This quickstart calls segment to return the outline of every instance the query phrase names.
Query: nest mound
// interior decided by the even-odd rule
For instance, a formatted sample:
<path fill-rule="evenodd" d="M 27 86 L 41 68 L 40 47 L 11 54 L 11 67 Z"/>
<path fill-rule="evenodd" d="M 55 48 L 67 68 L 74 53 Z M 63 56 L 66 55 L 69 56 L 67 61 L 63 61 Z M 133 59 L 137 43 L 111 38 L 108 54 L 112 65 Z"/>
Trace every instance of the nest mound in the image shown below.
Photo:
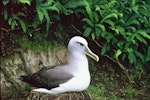
<path fill-rule="evenodd" d="M 70 92 L 57 95 L 48 94 L 44 93 L 34 92 L 32 91 L 30 94 L 29 99 L 32 100 L 92 100 L 92 97 L 90 93 L 86 92 Z"/>

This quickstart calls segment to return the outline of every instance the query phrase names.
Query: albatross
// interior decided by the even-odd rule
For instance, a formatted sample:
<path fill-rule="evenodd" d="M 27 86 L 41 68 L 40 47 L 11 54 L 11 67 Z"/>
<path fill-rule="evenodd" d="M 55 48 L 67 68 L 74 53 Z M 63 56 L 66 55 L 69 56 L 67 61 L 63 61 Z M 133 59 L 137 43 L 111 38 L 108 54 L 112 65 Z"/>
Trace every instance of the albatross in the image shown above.
<path fill-rule="evenodd" d="M 99 57 L 95 54 L 89 49 L 87 41 L 82 37 L 78 36 L 76 36 L 70 39 L 68 46 L 69 54 L 69 63 L 65 65 L 61 65 L 50 67 L 43 68 L 43 69 L 35 73 L 25 76 L 21 76 L 21 80 L 31 85 L 38 88 L 34 89 L 33 90 L 33 91 L 45 93 L 50 94 L 59 94 L 67 92 L 80 92 L 88 88 L 88 87 L 90 83 L 90 75 L 88 63 L 88 60 L 86 56 L 87 55 L 97 61 L 99 61 Z"/>

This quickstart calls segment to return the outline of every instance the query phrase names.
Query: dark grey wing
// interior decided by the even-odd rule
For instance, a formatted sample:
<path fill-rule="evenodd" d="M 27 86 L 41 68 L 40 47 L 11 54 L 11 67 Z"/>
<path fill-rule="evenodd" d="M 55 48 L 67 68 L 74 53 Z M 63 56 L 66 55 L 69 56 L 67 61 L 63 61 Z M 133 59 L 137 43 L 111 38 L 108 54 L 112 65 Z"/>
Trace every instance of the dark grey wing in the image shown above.
<path fill-rule="evenodd" d="M 29 84 L 30 84 L 35 87 L 41 88 L 45 88 L 49 89 L 54 88 L 60 86 L 58 85 L 66 82 L 72 78 L 73 76 L 72 74 L 66 71 L 65 70 L 63 66 L 58 66 L 56 67 L 51 67 L 45 68 L 33 74 L 26 76 L 21 76 L 21 80 Z"/>

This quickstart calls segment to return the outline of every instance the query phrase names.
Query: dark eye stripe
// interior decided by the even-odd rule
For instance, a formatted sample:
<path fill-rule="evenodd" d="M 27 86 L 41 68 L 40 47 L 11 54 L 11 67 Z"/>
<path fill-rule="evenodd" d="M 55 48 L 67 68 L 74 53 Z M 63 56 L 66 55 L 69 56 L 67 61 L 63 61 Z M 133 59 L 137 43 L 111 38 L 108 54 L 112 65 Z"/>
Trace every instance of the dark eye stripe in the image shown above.
<path fill-rule="evenodd" d="M 79 42 L 76 42 L 82 46 L 83 46 L 85 45 Z"/>

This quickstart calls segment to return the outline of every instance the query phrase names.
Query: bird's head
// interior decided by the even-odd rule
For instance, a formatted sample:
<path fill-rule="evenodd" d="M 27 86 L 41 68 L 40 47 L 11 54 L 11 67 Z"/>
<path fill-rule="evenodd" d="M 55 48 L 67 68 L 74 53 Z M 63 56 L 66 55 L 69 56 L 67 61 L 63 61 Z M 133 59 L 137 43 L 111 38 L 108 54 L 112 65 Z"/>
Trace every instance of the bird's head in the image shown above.
<path fill-rule="evenodd" d="M 99 57 L 95 54 L 89 49 L 87 41 L 83 38 L 79 36 L 76 36 L 74 37 L 69 41 L 68 48 L 70 52 L 79 52 L 87 55 L 97 61 L 99 61 Z"/>

